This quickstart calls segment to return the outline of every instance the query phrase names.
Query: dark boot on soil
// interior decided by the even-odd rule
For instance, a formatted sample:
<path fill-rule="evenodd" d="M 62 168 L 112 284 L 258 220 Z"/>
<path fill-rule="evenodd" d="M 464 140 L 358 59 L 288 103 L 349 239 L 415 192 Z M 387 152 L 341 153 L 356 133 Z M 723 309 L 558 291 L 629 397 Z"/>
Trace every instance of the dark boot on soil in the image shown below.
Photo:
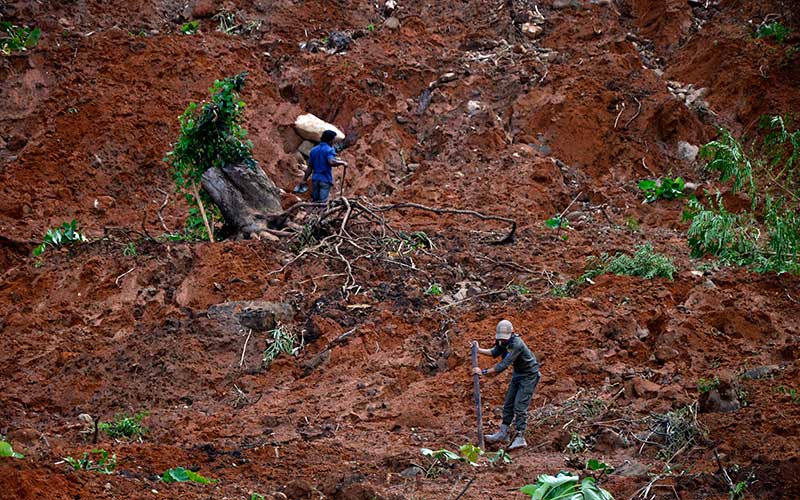
<path fill-rule="evenodd" d="M 509 436 L 509 426 L 505 425 L 506 424 L 501 424 L 499 428 L 498 432 L 484 437 L 487 443 L 495 443 L 508 440 Z"/>
<path fill-rule="evenodd" d="M 508 448 L 509 451 L 516 449 L 527 447 L 527 443 L 522 435 L 518 434 L 515 438 L 512 443 Z"/>

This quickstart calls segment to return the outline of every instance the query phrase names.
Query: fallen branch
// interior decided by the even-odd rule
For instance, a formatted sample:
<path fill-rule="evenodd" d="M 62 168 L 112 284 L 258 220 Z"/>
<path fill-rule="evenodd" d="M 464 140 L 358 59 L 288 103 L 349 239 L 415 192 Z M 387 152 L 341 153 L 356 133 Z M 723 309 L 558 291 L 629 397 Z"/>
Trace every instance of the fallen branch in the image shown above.
<path fill-rule="evenodd" d="M 135 270 L 137 266 L 134 266 L 134 267 L 123 273 L 116 278 L 115 281 L 116 286 L 120 287 L 121 289 L 120 280 L 123 278 L 128 274 Z"/>
<path fill-rule="evenodd" d="M 252 329 L 249 329 L 248 332 L 242 351 L 241 357 L 239 365 L 240 367 L 243 365 L 247 346 L 252 333 Z"/>
<path fill-rule="evenodd" d="M 625 104 L 626 103 L 622 102 L 621 108 L 615 120 L 613 129 L 616 129 L 620 118 L 625 109 Z"/>
<path fill-rule="evenodd" d="M 168 203 L 169 199 L 169 192 L 165 192 L 165 197 L 164 201 L 158 209 L 157 212 L 157 216 L 165 232 L 169 233 L 171 232 L 166 225 L 163 217 L 162 212 Z"/>
<path fill-rule="evenodd" d="M 634 99 L 637 103 L 638 107 L 635 115 L 625 124 L 624 128 L 627 128 L 640 114 L 642 105 L 640 100 L 634 96 Z"/>

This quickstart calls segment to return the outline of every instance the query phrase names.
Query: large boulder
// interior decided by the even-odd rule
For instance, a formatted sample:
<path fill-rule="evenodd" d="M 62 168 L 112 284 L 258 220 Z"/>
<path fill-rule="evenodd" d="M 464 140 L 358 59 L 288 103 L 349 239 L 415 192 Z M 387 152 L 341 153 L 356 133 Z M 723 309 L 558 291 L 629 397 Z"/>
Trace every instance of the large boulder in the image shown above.
<path fill-rule="evenodd" d="M 207 316 L 211 319 L 217 321 L 223 329 L 233 333 L 246 329 L 251 329 L 256 332 L 262 332 L 271 330 L 280 322 L 284 323 L 289 322 L 294 318 L 294 311 L 289 304 L 261 301 L 231 301 L 210 306 L 207 311 Z"/>
<path fill-rule="evenodd" d="M 335 126 L 324 121 L 312 114 L 308 113 L 297 117 L 294 124 L 295 129 L 300 136 L 309 141 L 320 142 L 322 133 L 327 130 L 331 130 L 335 132 L 338 140 L 345 140 L 345 134 Z"/>

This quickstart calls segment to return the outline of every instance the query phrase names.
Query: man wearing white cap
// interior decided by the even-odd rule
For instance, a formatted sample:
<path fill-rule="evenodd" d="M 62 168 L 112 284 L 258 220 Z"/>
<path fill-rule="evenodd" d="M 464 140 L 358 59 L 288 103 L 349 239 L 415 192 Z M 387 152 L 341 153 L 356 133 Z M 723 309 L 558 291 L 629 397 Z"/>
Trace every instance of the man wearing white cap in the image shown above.
<path fill-rule="evenodd" d="M 498 374 L 513 365 L 512 378 L 507 392 L 503 409 L 503 418 L 498 432 L 484 437 L 487 443 L 494 443 L 508 440 L 510 436 L 510 426 L 513 420 L 516 434 L 509 450 L 520 448 L 527 446 L 525 439 L 525 431 L 527 424 L 527 414 L 534 391 L 540 379 L 539 366 L 537 359 L 518 335 L 514 334 L 513 326 L 509 320 L 501 320 L 496 327 L 496 343 L 492 349 L 477 349 L 478 354 L 495 357 L 502 357 L 501 361 L 491 368 L 487 369 L 474 368 L 472 373 L 480 375 Z M 478 341 L 472 341 L 476 346 Z"/>

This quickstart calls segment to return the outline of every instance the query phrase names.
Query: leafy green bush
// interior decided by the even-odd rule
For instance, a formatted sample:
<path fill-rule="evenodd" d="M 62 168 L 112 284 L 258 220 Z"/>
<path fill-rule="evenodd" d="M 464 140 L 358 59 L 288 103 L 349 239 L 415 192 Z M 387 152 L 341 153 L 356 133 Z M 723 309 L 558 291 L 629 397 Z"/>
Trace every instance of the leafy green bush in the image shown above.
<path fill-rule="evenodd" d="M 642 180 L 638 183 L 638 187 L 644 194 L 646 203 L 650 203 L 659 199 L 671 200 L 679 198 L 684 196 L 685 182 L 680 176 L 673 179 L 664 178 L 659 181 L 646 179 Z"/>
<path fill-rule="evenodd" d="M 112 422 L 100 422 L 97 429 L 106 433 L 109 437 L 114 438 L 141 439 L 148 431 L 141 423 L 144 417 L 149 414 L 146 412 L 140 412 L 130 417 L 124 414 L 118 414 Z"/>
<path fill-rule="evenodd" d="M 264 367 L 268 366 L 282 353 L 293 355 L 303 346 L 296 347 L 297 340 L 295 335 L 280 324 L 269 332 L 271 337 L 268 341 L 266 349 L 264 350 L 262 359 Z"/>
<path fill-rule="evenodd" d="M 82 459 L 76 459 L 70 456 L 64 458 L 64 461 L 68 463 L 74 470 L 94 471 L 103 474 L 112 474 L 116 466 L 116 455 L 112 455 L 109 459 L 109 453 L 104 449 L 93 449 L 90 453 L 84 452 Z M 99 456 L 96 462 L 90 458 L 90 454 Z"/>
<path fill-rule="evenodd" d="M 185 35 L 192 35 L 197 33 L 199 29 L 199 21 L 194 20 L 189 22 L 182 24 L 180 28 L 181 33 Z"/>
<path fill-rule="evenodd" d="M 184 482 L 192 482 L 200 484 L 212 484 L 220 481 L 216 479 L 210 479 L 188 469 L 181 467 L 175 467 L 177 468 L 170 469 L 164 472 L 161 478 L 163 482 L 167 483 Z"/>
<path fill-rule="evenodd" d="M 590 257 L 587 264 L 587 270 L 581 278 L 582 282 L 600 275 L 608 273 L 641 277 L 647 279 L 652 279 L 656 277 L 660 277 L 672 279 L 676 269 L 671 258 L 665 255 L 655 252 L 651 244 L 647 243 L 637 247 L 633 256 L 619 253 L 613 257 L 605 253 L 598 257 Z"/>
<path fill-rule="evenodd" d="M 8 22 L 0 21 L 0 52 L 4 55 L 9 55 L 15 52 L 25 51 L 36 46 L 39 40 L 41 33 L 39 28 L 32 29 L 26 26 L 20 27 Z"/>
<path fill-rule="evenodd" d="M 86 237 L 78 231 L 77 222 L 74 218 L 71 222 L 64 222 L 60 227 L 48 229 L 41 244 L 35 248 L 33 253 L 34 257 L 38 257 L 45 251 L 48 246 L 55 248 L 61 247 L 62 245 L 88 241 Z"/>
<path fill-rule="evenodd" d="M 0 439 L 0 458 L 4 458 L 8 457 L 18 459 L 24 458 L 24 455 L 14 451 L 10 443 L 4 440 Z"/>
<path fill-rule="evenodd" d="M 521 492 L 536 500 L 613 500 L 612 494 L 596 485 L 595 478 L 587 477 L 581 481 L 579 476 L 566 472 L 560 471 L 557 476 L 545 475 L 539 475 L 536 484 L 529 484 L 521 488 Z"/>
<path fill-rule="evenodd" d="M 429 284 L 428 288 L 424 291 L 425 295 L 428 295 L 436 297 L 441 296 L 443 293 L 442 285 L 436 282 L 434 282 Z"/>
<path fill-rule="evenodd" d="M 721 194 L 717 193 L 715 199 L 708 195 L 705 204 L 694 198 L 690 199 L 684 214 L 684 220 L 692 220 L 687 235 L 693 258 L 711 254 L 719 258 L 723 264 L 746 266 L 758 272 L 800 273 L 800 212 L 797 207 L 800 200 L 800 178 L 797 171 L 797 161 L 800 156 L 800 130 L 788 131 L 784 118 L 775 116 L 762 118 L 761 127 L 768 132 L 759 148 L 748 154 L 743 145 L 726 130 L 720 130 L 718 139 L 707 144 L 700 150 L 701 156 L 710 159 L 706 169 L 719 173 L 721 182 L 730 182 L 733 193 L 743 192 L 750 201 L 750 207 L 737 213 L 728 211 L 724 205 Z"/>
<path fill-rule="evenodd" d="M 760 25 L 756 30 L 755 37 L 763 39 L 764 38 L 774 37 L 778 43 L 783 43 L 790 33 L 790 30 L 781 23 L 777 21 L 772 22 Z"/>
<path fill-rule="evenodd" d="M 203 104 L 198 112 L 198 103 L 190 103 L 183 115 L 179 118 L 180 126 L 180 135 L 172 150 L 166 154 L 165 161 L 169 164 L 178 192 L 183 194 L 191 207 L 184 238 L 210 239 L 202 217 L 201 207 L 208 207 L 209 228 L 213 231 L 214 221 L 222 220 L 219 211 L 205 192 L 200 192 L 199 188 L 203 173 L 209 168 L 222 166 L 229 163 L 244 163 L 255 169 L 256 163 L 252 156 L 252 141 L 246 140 L 247 132 L 242 126 L 245 103 L 239 99 L 238 94 L 243 87 L 247 73 L 245 72 L 222 81 L 215 81 L 211 90 L 211 101 Z"/>

